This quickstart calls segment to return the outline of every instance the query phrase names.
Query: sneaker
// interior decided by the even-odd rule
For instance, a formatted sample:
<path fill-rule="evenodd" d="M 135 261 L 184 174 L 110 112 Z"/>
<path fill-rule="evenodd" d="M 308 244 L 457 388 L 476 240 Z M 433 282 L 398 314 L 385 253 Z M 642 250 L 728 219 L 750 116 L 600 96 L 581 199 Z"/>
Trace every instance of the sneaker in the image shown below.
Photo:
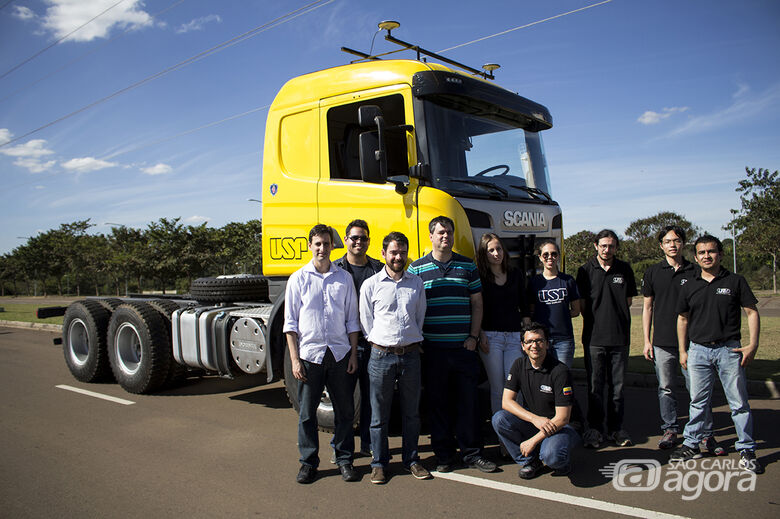
<path fill-rule="evenodd" d="M 677 438 L 677 433 L 671 430 L 667 429 L 658 443 L 658 448 L 664 450 L 670 449 L 676 446 Z"/>
<path fill-rule="evenodd" d="M 481 471 L 485 473 L 491 473 L 496 471 L 497 466 L 494 462 L 490 461 L 485 458 L 480 456 L 473 461 L 467 464 L 471 468 L 476 468 Z"/>
<path fill-rule="evenodd" d="M 329 461 L 330 463 L 335 465 L 337 461 L 336 460 L 336 454 L 335 450 L 333 450 L 330 457 Z"/>
<path fill-rule="evenodd" d="M 358 481 L 360 477 L 358 473 L 352 464 L 349 463 L 339 466 L 343 481 L 351 482 Z"/>
<path fill-rule="evenodd" d="M 623 447 L 632 446 L 633 443 L 630 437 L 626 431 L 621 429 L 610 434 L 609 437 L 617 446 Z"/>
<path fill-rule="evenodd" d="M 296 481 L 301 484 L 307 484 L 311 483 L 315 480 L 317 473 L 317 469 L 309 465 L 302 465 L 296 478 Z"/>
<path fill-rule="evenodd" d="M 438 472 L 444 473 L 448 473 L 453 471 L 455 467 L 454 462 L 450 460 L 444 461 L 439 460 L 437 463 L 436 470 Z"/>
<path fill-rule="evenodd" d="M 386 483 L 386 476 L 384 468 L 380 467 L 373 467 L 371 473 L 370 482 L 373 484 L 382 484 Z"/>
<path fill-rule="evenodd" d="M 744 470 L 750 471 L 756 474 L 760 474 L 764 473 L 764 468 L 756 457 L 755 455 L 755 451 L 746 449 L 740 451 L 740 457 L 739 466 Z"/>
<path fill-rule="evenodd" d="M 432 477 L 431 473 L 426 469 L 419 462 L 415 462 L 410 465 L 407 469 L 415 478 L 420 480 L 431 479 Z"/>
<path fill-rule="evenodd" d="M 704 439 L 701 444 L 701 448 L 705 450 L 712 456 L 725 456 L 727 453 L 726 449 L 720 446 L 712 435 Z"/>
<path fill-rule="evenodd" d="M 518 474 L 521 479 L 532 479 L 539 475 L 543 467 L 542 462 L 537 458 L 533 458 L 532 460 L 522 467 L 519 470 Z"/>
<path fill-rule="evenodd" d="M 683 443 L 672 452 L 669 459 L 670 462 L 681 461 L 685 461 L 693 459 L 698 459 L 702 457 L 702 455 L 698 447 L 692 448 Z"/>
<path fill-rule="evenodd" d="M 592 429 L 588 429 L 583 436 L 583 445 L 588 448 L 599 448 L 604 439 L 601 434 L 598 430 Z"/>

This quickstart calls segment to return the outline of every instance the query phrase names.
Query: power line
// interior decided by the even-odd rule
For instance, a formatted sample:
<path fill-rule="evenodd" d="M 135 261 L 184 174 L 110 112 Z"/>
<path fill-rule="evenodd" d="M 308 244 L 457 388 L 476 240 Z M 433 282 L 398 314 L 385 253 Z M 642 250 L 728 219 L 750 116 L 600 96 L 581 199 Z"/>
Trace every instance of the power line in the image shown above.
<path fill-rule="evenodd" d="M 93 21 L 109 11 L 126 0 L 120 0 L 103 11 L 86 22 L 38 52 L 15 66 L 10 69 L 1 75 L 0 74 L 0 79 L 2 79 L 11 73 L 58 44 Z"/>
<path fill-rule="evenodd" d="M 285 14 L 215 46 L 185 60 L 134 83 L 72 112 L 24 134 L 14 138 L 0 145 L 1 148 L 27 137 L 85 111 L 122 94 L 189 64 L 244 41 L 263 32 L 331 3 L 336 0 L 328 0 L 322 4 L 322 0 L 318 0 Z"/>
<path fill-rule="evenodd" d="M 595 7 L 611 2 L 613 0 L 605 0 L 600 2 L 577 9 L 540 20 L 510 29 L 491 35 L 480 38 L 461 44 L 437 51 L 439 53 L 449 51 L 469 45 L 509 33 L 518 30 L 549 21 L 565 16 L 589 9 Z"/>

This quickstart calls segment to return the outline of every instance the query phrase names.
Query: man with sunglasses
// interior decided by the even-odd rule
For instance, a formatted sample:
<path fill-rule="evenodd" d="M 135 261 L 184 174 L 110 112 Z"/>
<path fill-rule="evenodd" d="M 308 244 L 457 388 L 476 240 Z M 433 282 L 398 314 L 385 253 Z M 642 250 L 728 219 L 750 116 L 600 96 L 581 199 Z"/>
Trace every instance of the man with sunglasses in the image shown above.
<path fill-rule="evenodd" d="M 370 244 L 369 229 L 367 222 L 361 219 L 356 219 L 347 224 L 344 240 L 347 251 L 346 255 L 332 262 L 337 266 L 347 271 L 351 276 L 354 282 L 356 293 L 359 294 L 363 283 L 382 269 L 382 263 L 378 260 L 370 257 L 366 254 Z M 369 383 L 367 367 L 370 356 L 370 348 L 364 335 L 360 333 L 357 346 L 358 362 L 357 380 L 360 390 L 360 446 L 359 453 L 364 456 L 371 456 L 370 444 L 371 445 L 370 431 L 371 413 Z M 330 462 L 335 463 L 335 450 Z"/>

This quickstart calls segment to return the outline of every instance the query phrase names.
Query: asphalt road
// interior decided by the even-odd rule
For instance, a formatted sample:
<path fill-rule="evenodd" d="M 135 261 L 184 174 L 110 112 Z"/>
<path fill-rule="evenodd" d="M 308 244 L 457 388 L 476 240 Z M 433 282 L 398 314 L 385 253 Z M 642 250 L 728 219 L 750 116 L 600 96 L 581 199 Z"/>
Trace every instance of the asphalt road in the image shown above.
<path fill-rule="evenodd" d="M 753 400 L 756 436 L 760 439 L 758 452 L 768 472 L 756 478 L 753 490 L 746 473 L 733 473 L 728 491 L 721 489 L 729 467 L 711 471 L 712 457 L 681 471 L 684 485 L 676 489 L 666 454 L 654 449 L 658 439 L 657 401 L 653 390 L 630 388 L 627 392 L 627 426 L 638 446 L 574 452 L 575 470 L 569 478 L 554 478 L 547 474 L 529 482 L 519 480 L 514 463 L 501 462 L 502 472 L 487 475 L 466 467 L 428 481 L 417 481 L 400 469 L 399 437 L 391 438 L 393 478 L 383 487 L 368 482 L 368 458 L 355 460 L 363 481 L 345 484 L 333 466 L 323 461 L 319 479 L 307 487 L 294 482 L 297 469 L 296 416 L 289 406 L 281 383 L 258 386 L 250 379 L 231 381 L 207 378 L 193 381 L 178 389 L 151 396 L 130 395 L 115 384 L 82 384 L 73 379 L 65 365 L 60 347 L 52 344 L 53 333 L 0 328 L 0 514 L 4 517 L 305 517 L 397 517 L 404 515 L 467 517 L 609 517 L 623 514 L 652 516 L 652 512 L 692 517 L 780 517 L 780 413 L 780 400 Z M 662 462 L 663 470 L 639 472 L 635 485 L 659 475 L 659 486 L 653 491 L 618 490 L 598 470 L 628 458 Z M 734 431 L 724 402 L 716 402 L 716 435 L 726 443 L 733 443 Z M 64 385 L 134 402 L 128 406 L 56 387 Z M 421 437 L 423 462 L 433 469 L 428 437 Z M 735 464 L 738 456 L 730 449 L 729 460 Z M 701 484 L 702 492 L 697 499 L 682 499 L 695 495 Z M 326 445 L 330 437 L 320 434 L 321 445 Z M 494 443 L 486 452 L 495 455 Z"/>

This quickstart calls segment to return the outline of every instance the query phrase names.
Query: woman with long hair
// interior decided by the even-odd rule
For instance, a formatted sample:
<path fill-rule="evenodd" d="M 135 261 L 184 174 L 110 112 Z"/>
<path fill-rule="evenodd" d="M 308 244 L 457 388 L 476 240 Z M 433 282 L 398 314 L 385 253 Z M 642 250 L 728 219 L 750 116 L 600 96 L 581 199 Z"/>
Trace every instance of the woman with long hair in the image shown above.
<path fill-rule="evenodd" d="M 510 268 L 507 254 L 498 236 L 492 233 L 482 234 L 477 252 L 477 263 L 482 284 L 483 312 L 482 329 L 480 333 L 480 354 L 487 373 L 490 387 L 492 414 L 501 409 L 501 401 L 505 379 L 514 361 L 523 354 L 522 345 L 522 322 L 525 303 L 525 277 L 522 270 Z"/>

